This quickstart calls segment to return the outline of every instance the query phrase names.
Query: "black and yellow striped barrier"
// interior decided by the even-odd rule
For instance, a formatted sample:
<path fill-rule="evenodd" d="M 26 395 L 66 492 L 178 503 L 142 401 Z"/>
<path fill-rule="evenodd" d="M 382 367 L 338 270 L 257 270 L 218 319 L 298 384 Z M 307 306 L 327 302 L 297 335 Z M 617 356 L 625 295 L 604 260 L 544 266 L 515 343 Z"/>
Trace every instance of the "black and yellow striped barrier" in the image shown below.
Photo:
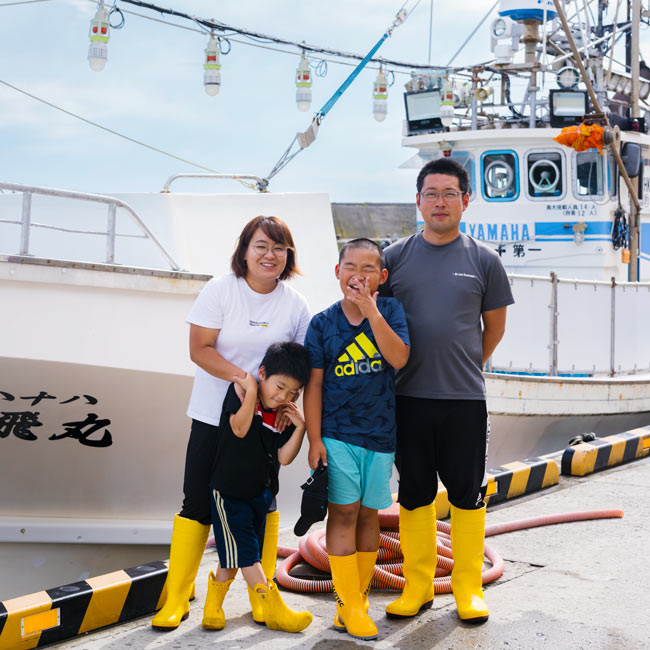
<path fill-rule="evenodd" d="M 152 613 L 164 603 L 167 566 L 165 562 L 156 561 L 151 563 L 119 571 L 25 596 L 0 602 L 0 650 L 20 650 L 34 648 L 72 638 L 90 631 Z"/>
<path fill-rule="evenodd" d="M 539 458 L 533 458 L 509 463 L 488 471 L 487 476 L 488 481 L 485 501 L 487 505 L 500 503 L 506 500 L 532 493 L 559 483 L 559 466 L 554 460 Z M 439 488 L 435 500 L 437 519 L 443 519 L 449 516 L 450 506 L 446 488 L 439 482 Z"/>
<path fill-rule="evenodd" d="M 559 466 L 554 460 L 541 458 L 530 458 L 523 461 L 517 461 L 509 463 L 488 471 L 488 488 L 486 499 L 487 505 L 500 503 L 506 500 L 532 493 L 559 484 Z"/>
<path fill-rule="evenodd" d="M 630 431 L 596 439 L 569 447 L 563 453 L 561 464 L 562 475 L 583 476 L 646 456 L 650 451 L 650 429 L 635 429 Z"/>

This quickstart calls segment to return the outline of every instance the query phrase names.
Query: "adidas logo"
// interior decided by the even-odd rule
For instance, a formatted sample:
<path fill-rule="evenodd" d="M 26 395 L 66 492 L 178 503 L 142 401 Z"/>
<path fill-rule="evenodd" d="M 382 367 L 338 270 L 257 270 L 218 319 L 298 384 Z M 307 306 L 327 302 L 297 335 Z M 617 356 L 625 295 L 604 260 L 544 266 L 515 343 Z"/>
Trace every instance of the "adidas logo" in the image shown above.
<path fill-rule="evenodd" d="M 383 361 L 379 352 L 375 346 L 365 334 L 361 333 L 355 337 L 355 341 L 346 347 L 346 351 L 337 360 L 339 364 L 335 366 L 335 373 L 338 377 L 381 372 L 383 368 Z"/>

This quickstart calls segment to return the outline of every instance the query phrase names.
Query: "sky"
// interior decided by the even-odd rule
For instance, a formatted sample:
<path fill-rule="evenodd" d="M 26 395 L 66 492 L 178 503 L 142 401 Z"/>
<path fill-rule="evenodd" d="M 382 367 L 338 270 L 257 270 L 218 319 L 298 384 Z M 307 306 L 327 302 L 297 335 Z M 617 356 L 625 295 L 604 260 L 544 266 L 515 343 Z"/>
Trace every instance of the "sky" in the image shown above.
<path fill-rule="evenodd" d="M 300 57 L 296 49 L 283 46 L 290 54 L 257 48 L 235 41 L 229 54 L 221 57 L 221 91 L 210 98 L 203 88 L 203 62 L 207 35 L 162 24 L 127 13 L 131 11 L 193 27 L 192 23 L 159 15 L 123 2 L 117 5 L 125 11 L 125 27 L 111 30 L 107 64 L 102 72 L 91 71 L 87 60 L 89 24 L 97 5 L 88 0 L 51 0 L 18 5 L 0 0 L 0 80 L 110 129 L 219 172 L 267 176 L 297 132 L 306 130 L 313 116 L 353 69 L 330 61 L 326 77 L 313 77 L 312 106 L 308 113 L 298 112 L 295 101 L 295 72 Z M 97 193 L 158 192 L 171 174 L 202 171 L 91 126 L 0 84 L 0 180 Z M 416 170 L 398 167 L 416 152 L 402 146 L 403 94 L 407 74 L 397 74 L 389 93 L 387 119 L 379 123 L 372 117 L 372 91 L 377 69 L 364 70 L 323 121 L 316 140 L 271 181 L 271 192 L 327 192 L 333 202 L 413 202 Z M 392 22 L 403 0 L 275 0 L 239 0 L 166 0 L 159 5 L 285 39 L 363 54 L 369 50 Z M 461 12 L 458 0 L 433 0 L 432 66 L 444 66 L 494 3 L 490 0 L 463 0 Z M 428 63 L 431 0 L 421 0 L 404 24 L 396 28 L 377 54 L 387 58 L 420 63 Z M 496 15 L 496 9 L 456 60 L 454 66 L 490 59 L 489 24 Z M 243 191 L 234 181 L 176 181 L 176 191 Z M 642 31 L 641 52 L 650 50 L 649 33 Z M 409 0 L 406 8 L 413 8 L 417 0 Z"/>

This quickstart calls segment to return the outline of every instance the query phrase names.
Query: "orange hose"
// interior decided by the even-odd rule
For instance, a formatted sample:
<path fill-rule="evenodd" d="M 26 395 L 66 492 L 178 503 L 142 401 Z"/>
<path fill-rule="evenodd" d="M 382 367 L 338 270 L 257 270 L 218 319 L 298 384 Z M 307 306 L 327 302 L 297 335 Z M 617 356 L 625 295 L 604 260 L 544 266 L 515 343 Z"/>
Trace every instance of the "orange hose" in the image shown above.
<path fill-rule="evenodd" d="M 290 571 L 298 564 L 306 561 L 312 566 L 322 571 L 329 572 L 329 561 L 325 544 L 325 531 L 320 529 L 299 540 L 299 550 L 282 547 L 278 547 L 278 556 L 286 558 L 277 569 L 276 578 L 279 584 L 290 590 L 311 593 L 331 593 L 333 588 L 331 579 L 308 579 L 291 576 Z M 380 523 L 382 530 L 380 537 L 380 549 L 372 580 L 372 587 L 383 589 L 403 590 L 405 584 L 402 562 L 389 562 L 402 557 L 399 545 L 399 536 L 396 532 L 383 530 L 384 526 L 397 528 L 398 514 L 397 508 L 392 508 L 387 512 L 380 513 Z M 623 517 L 622 510 L 602 510 L 565 513 L 535 517 L 486 526 L 485 537 L 541 526 L 577 521 Z M 437 521 L 437 552 L 438 556 L 436 576 L 433 582 L 435 593 L 452 593 L 450 572 L 453 567 L 453 559 L 450 546 L 450 523 Z M 483 550 L 490 566 L 482 569 L 482 583 L 487 584 L 497 579 L 503 574 L 505 566 L 502 557 L 486 543 Z"/>

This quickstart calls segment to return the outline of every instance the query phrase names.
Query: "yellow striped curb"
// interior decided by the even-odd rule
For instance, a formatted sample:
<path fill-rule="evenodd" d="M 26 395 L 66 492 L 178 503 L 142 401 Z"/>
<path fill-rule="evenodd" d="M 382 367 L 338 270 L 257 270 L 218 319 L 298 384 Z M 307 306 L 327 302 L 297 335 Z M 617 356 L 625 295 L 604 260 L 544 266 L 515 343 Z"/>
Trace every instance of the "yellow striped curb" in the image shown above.
<path fill-rule="evenodd" d="M 67 585 L 0 602 L 0 650 L 19 650 L 35 648 L 68 639 L 103 627 L 149 614 L 159 608 L 164 600 L 167 566 L 165 562 L 157 561 Z"/>
<path fill-rule="evenodd" d="M 487 474 L 487 488 L 485 501 L 487 505 L 500 503 L 506 500 L 532 493 L 559 484 L 559 466 L 554 460 L 542 458 L 532 458 L 521 461 L 515 461 L 489 470 Z M 450 506 L 446 488 L 440 483 L 435 500 L 437 519 L 443 519 L 449 516 Z"/>
<path fill-rule="evenodd" d="M 650 430 L 639 428 L 630 431 L 596 439 L 588 442 L 584 442 L 566 449 L 563 454 L 561 464 L 562 475 L 583 476 L 646 456 L 650 451 Z"/>

